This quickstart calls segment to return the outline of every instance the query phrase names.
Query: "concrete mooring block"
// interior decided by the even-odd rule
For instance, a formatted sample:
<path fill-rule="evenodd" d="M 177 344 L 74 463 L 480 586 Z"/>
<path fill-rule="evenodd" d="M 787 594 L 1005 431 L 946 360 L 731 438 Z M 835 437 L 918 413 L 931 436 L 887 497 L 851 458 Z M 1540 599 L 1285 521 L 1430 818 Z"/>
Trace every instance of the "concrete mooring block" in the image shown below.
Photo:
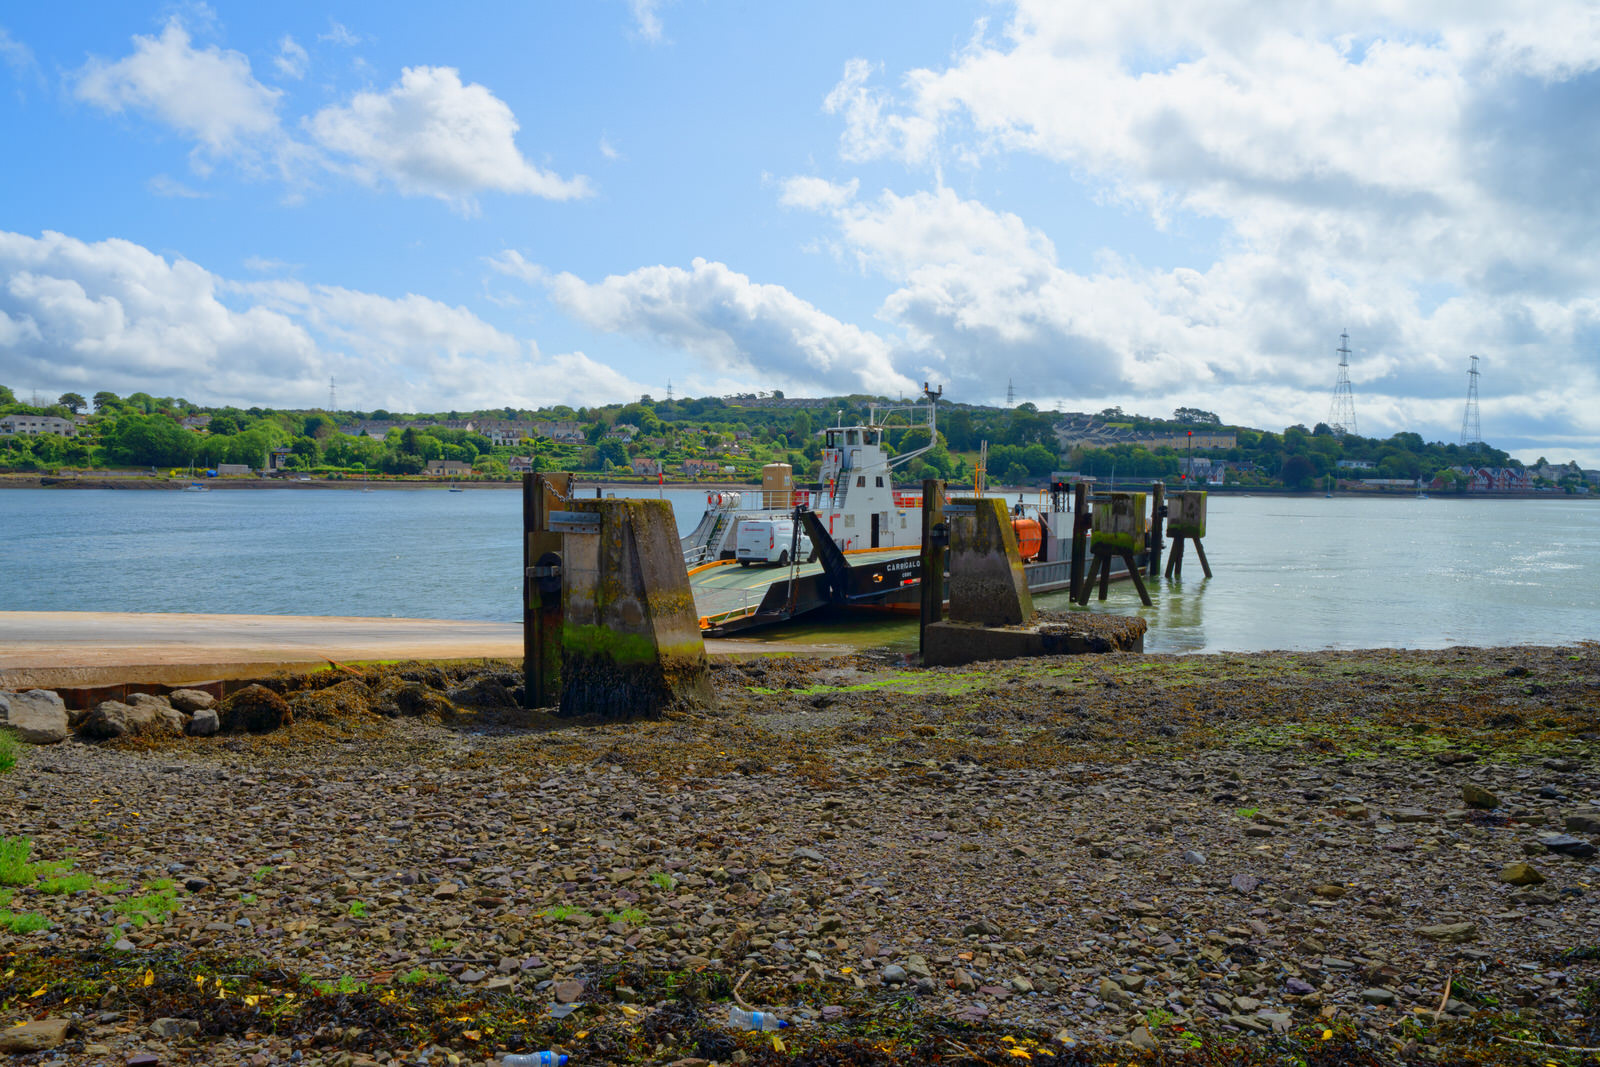
<path fill-rule="evenodd" d="M 1032 619 L 1034 610 L 1019 549 L 1005 501 L 998 498 L 958 498 L 951 501 L 947 517 L 950 528 L 949 564 L 949 618 L 951 622 L 998 626 L 1019 625 Z M 972 506 L 971 514 L 960 510 Z"/>
<path fill-rule="evenodd" d="M 1109 500 L 1094 500 L 1091 533 L 1091 547 L 1114 549 L 1118 551 L 1139 552 L 1145 550 L 1146 530 L 1146 494 L 1115 492 L 1109 495 Z"/>
<path fill-rule="evenodd" d="M 594 514 L 598 533 L 569 533 L 564 537 L 560 715 L 596 715 L 617 719 L 652 717 L 673 706 L 709 707 L 715 702 L 706 655 L 670 503 L 660 500 L 570 500 L 568 511 Z"/>
<path fill-rule="evenodd" d="M 1179 537 L 1204 538 L 1206 533 L 1207 492 L 1203 491 L 1184 491 L 1172 495 L 1168 507 L 1168 536 Z"/>

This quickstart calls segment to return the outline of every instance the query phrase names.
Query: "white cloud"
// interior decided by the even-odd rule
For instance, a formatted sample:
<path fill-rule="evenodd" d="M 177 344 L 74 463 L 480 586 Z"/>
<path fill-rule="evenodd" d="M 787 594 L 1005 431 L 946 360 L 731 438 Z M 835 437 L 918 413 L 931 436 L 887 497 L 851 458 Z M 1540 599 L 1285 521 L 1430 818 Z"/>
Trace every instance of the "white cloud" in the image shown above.
<path fill-rule="evenodd" d="M 273 59 L 274 65 L 281 75 L 287 78 L 298 80 L 304 77 L 309 67 L 309 55 L 305 48 L 296 42 L 291 35 L 284 35 L 280 41 L 278 54 Z"/>
<path fill-rule="evenodd" d="M 263 142 L 275 139 L 279 132 L 278 103 L 281 91 L 263 85 L 253 76 L 248 58 L 241 53 L 212 46 L 195 49 L 183 24 L 173 17 L 158 37 L 135 35 L 133 54 L 113 62 L 93 57 L 72 79 L 76 97 L 110 112 L 132 110 L 144 113 L 192 138 L 213 157 L 249 155 Z"/>
<path fill-rule="evenodd" d="M 242 261 L 242 265 L 248 270 L 258 273 L 278 273 L 291 272 L 299 269 L 300 265 L 276 259 L 257 256 L 249 256 Z"/>
<path fill-rule="evenodd" d="M 785 180 L 782 184 L 779 201 L 784 206 L 811 210 L 838 209 L 855 198 L 859 188 L 859 182 L 856 178 L 844 183 L 834 183 L 820 178 L 808 176 L 797 176 Z"/>
<path fill-rule="evenodd" d="M 151 193 L 160 197 L 187 199 L 202 199 L 209 198 L 211 194 L 190 187 L 166 174 L 157 174 L 147 181 L 146 186 Z"/>
<path fill-rule="evenodd" d="M 831 213 L 847 254 L 894 286 L 879 311 L 918 353 L 995 398 L 1011 373 L 1087 407 L 1101 399 L 1174 398 L 1274 426 L 1326 417 L 1337 331 L 1347 324 L 1357 340 L 1357 408 L 1364 430 L 1415 428 L 1406 419 L 1445 417 L 1432 431 L 1449 438 L 1459 421 L 1465 355 L 1476 350 L 1504 353 L 1498 383 L 1506 412 L 1547 412 L 1541 425 L 1520 414 L 1522 430 L 1588 438 L 1600 458 L 1600 418 L 1561 397 L 1541 399 L 1550 379 L 1572 383 L 1566 395 L 1595 395 L 1600 275 L 1600 194 L 1591 176 L 1600 168 L 1600 7 L 1576 0 L 1469 6 L 1358 0 L 1275 11 L 1242 2 L 1196 5 L 1152 0 L 1094 7 L 1022 0 L 998 34 L 985 26 L 943 66 L 884 77 L 867 59 L 852 60 L 822 106 L 840 119 L 839 156 L 848 161 L 888 159 L 934 175 L 934 191 L 861 202 L 818 184 L 785 186 L 781 202 Z M 942 189 L 941 162 L 959 159 L 975 177 L 991 161 L 1022 153 L 1056 165 L 1095 196 L 1125 232 L 1127 207 L 1144 211 L 1155 228 L 1216 218 L 1224 237 L 1189 266 L 1152 269 L 1104 252 L 1095 268 L 1063 269 L 1049 237 L 1018 218 Z M 1055 236 L 1081 246 L 1069 217 Z"/>
<path fill-rule="evenodd" d="M 77 388 L 147 391 L 204 401 L 309 406 L 321 402 L 329 375 L 337 375 L 342 394 L 361 406 L 403 410 L 619 400 L 639 395 L 640 385 L 579 353 L 542 356 L 535 345 L 492 326 L 467 309 L 414 294 L 394 298 L 333 286 L 316 286 L 290 280 L 243 282 L 224 279 L 185 259 L 168 260 L 128 240 L 85 242 L 50 231 L 37 238 L 0 230 L 0 381 L 50 391 Z"/>
<path fill-rule="evenodd" d="M 18 80 L 38 80 L 41 76 L 40 69 L 32 51 L 26 44 L 12 37 L 6 28 L 0 26 L 0 62 L 4 63 Z"/>
<path fill-rule="evenodd" d="M 447 67 L 406 67 L 399 82 L 386 92 L 359 92 L 345 105 L 326 108 L 305 122 L 309 131 L 324 148 L 349 158 L 352 172 L 369 182 L 390 181 L 403 194 L 436 196 L 468 211 L 474 210 L 476 194 L 486 191 L 518 193 L 562 200 L 590 195 L 593 190 L 585 177 L 564 178 L 535 166 L 522 156 L 513 139 L 519 126 L 509 106 L 480 84 L 462 84 L 458 71 Z"/>
<path fill-rule="evenodd" d="M 663 28 L 658 11 L 661 5 L 661 0 L 627 0 L 629 7 L 634 18 L 638 34 L 652 43 L 659 42 L 663 35 Z"/>
<path fill-rule="evenodd" d="M 602 137 L 599 142 L 599 149 L 603 157 L 611 161 L 616 161 L 623 158 L 621 154 L 617 148 L 611 144 L 608 138 Z"/>
<path fill-rule="evenodd" d="M 723 264 L 696 258 L 689 269 L 666 266 L 647 267 L 591 284 L 569 273 L 542 276 L 552 300 L 574 317 L 596 329 L 644 337 L 697 356 L 712 372 L 768 388 L 800 389 L 815 388 L 888 394 L 913 387 L 912 381 L 894 368 L 890 344 L 877 335 L 831 317 L 781 286 L 755 283 Z"/>
<path fill-rule="evenodd" d="M 318 41 L 332 44 L 342 47 L 353 47 L 360 44 L 364 41 L 363 37 L 352 32 L 342 24 L 330 19 L 330 28 L 327 34 L 318 34 Z"/>

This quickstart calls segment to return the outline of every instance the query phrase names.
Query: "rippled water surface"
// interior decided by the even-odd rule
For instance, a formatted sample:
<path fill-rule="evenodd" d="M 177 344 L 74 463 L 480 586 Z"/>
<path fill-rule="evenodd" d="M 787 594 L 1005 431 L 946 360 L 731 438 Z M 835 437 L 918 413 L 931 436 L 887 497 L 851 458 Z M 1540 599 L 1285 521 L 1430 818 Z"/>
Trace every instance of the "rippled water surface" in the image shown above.
<path fill-rule="evenodd" d="M 182 492 L 91 490 L 12 490 L 0 492 L 0 609 L 190 612 L 423 617 L 514 621 L 520 617 L 520 493 L 508 490 L 379 490 L 370 492 L 305 490 Z M 1109 602 L 1086 609 L 1138 613 L 1149 619 L 1151 652 L 1551 643 L 1600 639 L 1600 501 L 1564 498 L 1526 501 L 1245 497 L 1212 497 L 1206 548 L 1216 577 L 1205 581 L 1191 551 L 1182 582 L 1152 581 L 1153 608 L 1140 608 L 1130 584 L 1113 585 Z M 840 637 L 853 643 L 915 647 L 915 626 L 905 621 L 829 622 L 768 638 Z M 703 491 L 669 490 L 681 529 L 692 527 L 704 506 Z M 1067 610 L 1065 595 L 1038 598 L 1040 606 Z"/>

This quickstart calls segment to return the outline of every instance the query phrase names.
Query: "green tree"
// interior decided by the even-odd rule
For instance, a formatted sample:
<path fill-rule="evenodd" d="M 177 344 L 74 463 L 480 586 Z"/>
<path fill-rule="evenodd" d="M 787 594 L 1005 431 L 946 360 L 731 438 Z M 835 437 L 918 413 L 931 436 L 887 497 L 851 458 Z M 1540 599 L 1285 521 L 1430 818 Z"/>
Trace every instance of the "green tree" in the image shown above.
<path fill-rule="evenodd" d="M 57 402 L 71 411 L 75 415 L 79 413 L 87 406 L 88 402 L 83 396 L 74 392 L 68 392 L 61 395 Z"/>
<path fill-rule="evenodd" d="M 614 439 L 608 439 L 600 443 L 597 447 L 598 454 L 602 461 L 608 461 L 616 467 L 627 467 L 629 463 L 627 452 L 621 441 Z"/>
<path fill-rule="evenodd" d="M 195 453 L 196 436 L 185 430 L 168 416 L 129 414 L 119 417 L 110 430 L 103 434 L 102 440 L 109 460 L 118 465 L 153 466 L 173 466 L 188 465 Z"/>
<path fill-rule="evenodd" d="M 16 398 L 12 389 L 4 385 L 0 385 L 0 405 L 8 405 L 16 403 Z"/>
<path fill-rule="evenodd" d="M 239 432 L 240 428 L 238 420 L 232 415 L 224 413 L 213 416 L 206 428 L 208 433 L 214 436 L 228 436 Z"/>
<path fill-rule="evenodd" d="M 1316 476 L 1315 465 L 1304 455 L 1291 455 L 1284 462 L 1280 472 L 1280 476 L 1285 485 L 1291 488 L 1301 490 L 1307 488 Z"/>
<path fill-rule="evenodd" d="M 97 413 L 102 413 L 120 408 L 121 401 L 117 394 L 107 391 L 95 392 L 93 399 L 94 408 Z"/>

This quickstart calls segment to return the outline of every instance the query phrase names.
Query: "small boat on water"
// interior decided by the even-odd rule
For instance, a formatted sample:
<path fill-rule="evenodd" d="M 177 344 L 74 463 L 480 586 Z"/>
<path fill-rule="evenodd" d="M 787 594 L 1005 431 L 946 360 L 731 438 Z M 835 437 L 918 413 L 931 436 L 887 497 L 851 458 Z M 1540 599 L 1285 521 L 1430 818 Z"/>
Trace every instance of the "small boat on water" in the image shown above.
<path fill-rule="evenodd" d="M 192 482 L 183 488 L 183 492 L 191 492 L 204 493 L 210 491 L 210 488 L 198 482 Z"/>

